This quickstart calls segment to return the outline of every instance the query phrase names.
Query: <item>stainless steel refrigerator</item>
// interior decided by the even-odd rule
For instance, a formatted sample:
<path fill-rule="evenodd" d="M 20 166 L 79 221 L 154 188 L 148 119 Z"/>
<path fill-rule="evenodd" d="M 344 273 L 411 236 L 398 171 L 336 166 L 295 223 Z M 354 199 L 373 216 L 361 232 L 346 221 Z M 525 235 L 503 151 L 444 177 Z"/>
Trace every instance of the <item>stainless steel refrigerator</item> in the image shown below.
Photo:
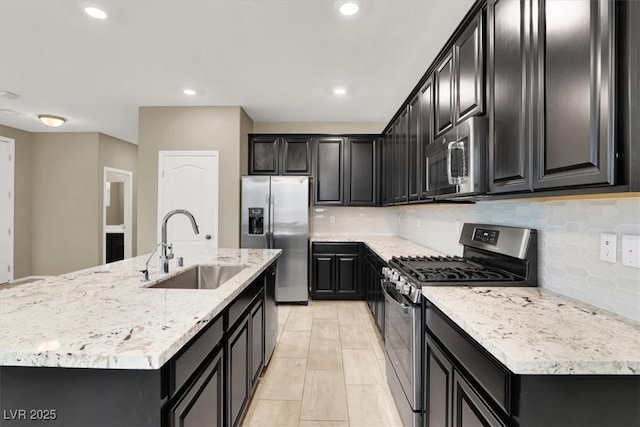
<path fill-rule="evenodd" d="M 287 302 L 308 303 L 308 258 L 310 227 L 310 186 L 308 177 L 286 176 L 242 176 L 241 244 L 241 248 L 269 248 L 282 249 L 283 253 L 277 261 L 276 290 L 275 297 L 277 302 Z"/>

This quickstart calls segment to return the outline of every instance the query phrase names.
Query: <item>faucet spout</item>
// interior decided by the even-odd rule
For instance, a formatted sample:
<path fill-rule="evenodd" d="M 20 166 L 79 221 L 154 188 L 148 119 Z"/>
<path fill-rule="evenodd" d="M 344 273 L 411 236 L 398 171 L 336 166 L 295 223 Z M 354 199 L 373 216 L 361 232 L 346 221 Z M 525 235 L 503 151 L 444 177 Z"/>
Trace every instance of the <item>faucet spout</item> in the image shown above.
<path fill-rule="evenodd" d="M 191 223 L 195 235 L 199 234 L 199 229 L 195 219 L 193 215 L 189 211 L 182 209 L 176 209 L 167 213 L 163 218 L 161 227 L 162 247 L 161 259 L 163 267 L 163 273 L 169 273 L 168 263 L 169 259 L 173 258 L 173 253 L 171 253 L 171 246 L 167 242 L 167 224 L 169 219 L 173 216 L 177 214 L 182 214 L 188 217 Z M 167 254 L 167 249 L 169 249 L 169 254 Z"/>

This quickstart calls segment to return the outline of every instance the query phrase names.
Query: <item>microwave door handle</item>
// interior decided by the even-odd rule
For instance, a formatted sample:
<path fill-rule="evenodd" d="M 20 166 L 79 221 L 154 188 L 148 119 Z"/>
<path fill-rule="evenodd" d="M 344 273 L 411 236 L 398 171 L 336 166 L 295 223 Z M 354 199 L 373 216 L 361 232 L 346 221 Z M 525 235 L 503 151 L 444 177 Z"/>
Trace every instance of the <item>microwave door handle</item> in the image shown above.
<path fill-rule="evenodd" d="M 452 158 L 454 145 L 456 144 L 456 141 L 453 141 L 448 144 L 447 149 L 447 174 L 448 184 L 452 185 L 456 184 L 453 178 L 452 173 Z"/>

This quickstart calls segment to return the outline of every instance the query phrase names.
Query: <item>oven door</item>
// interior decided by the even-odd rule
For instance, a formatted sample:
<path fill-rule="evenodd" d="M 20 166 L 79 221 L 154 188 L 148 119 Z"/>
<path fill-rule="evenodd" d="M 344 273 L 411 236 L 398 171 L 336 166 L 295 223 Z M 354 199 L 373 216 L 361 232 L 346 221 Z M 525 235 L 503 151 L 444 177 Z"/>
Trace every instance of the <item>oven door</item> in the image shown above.
<path fill-rule="evenodd" d="M 387 363 L 391 365 L 402 388 L 405 396 L 413 411 L 419 411 L 421 407 L 420 391 L 421 371 L 420 357 L 421 353 L 420 326 L 420 306 L 412 304 L 408 299 L 397 291 L 392 283 L 384 281 L 382 286 L 385 300 L 385 348 L 387 356 Z"/>

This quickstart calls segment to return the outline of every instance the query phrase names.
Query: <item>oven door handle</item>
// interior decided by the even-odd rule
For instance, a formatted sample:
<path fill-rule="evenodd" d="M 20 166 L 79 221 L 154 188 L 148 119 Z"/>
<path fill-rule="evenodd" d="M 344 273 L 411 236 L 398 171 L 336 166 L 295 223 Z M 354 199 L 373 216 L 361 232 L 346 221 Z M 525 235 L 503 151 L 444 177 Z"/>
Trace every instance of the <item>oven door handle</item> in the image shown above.
<path fill-rule="evenodd" d="M 386 300 L 390 303 L 394 305 L 399 306 L 403 313 L 404 314 L 410 314 L 412 307 L 404 302 L 400 298 L 402 297 L 397 296 L 394 287 L 393 290 L 393 294 L 388 291 L 389 287 L 386 285 L 387 281 L 382 281 L 382 289 Z"/>

